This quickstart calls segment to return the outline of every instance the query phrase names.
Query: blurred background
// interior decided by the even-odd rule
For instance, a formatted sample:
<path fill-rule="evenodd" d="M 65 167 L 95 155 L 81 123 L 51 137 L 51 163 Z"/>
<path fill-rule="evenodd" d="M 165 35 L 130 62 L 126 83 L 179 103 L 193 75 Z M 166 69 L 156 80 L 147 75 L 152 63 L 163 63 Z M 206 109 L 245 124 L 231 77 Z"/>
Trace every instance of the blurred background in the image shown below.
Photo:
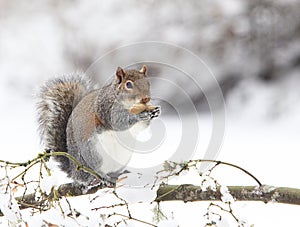
<path fill-rule="evenodd" d="M 35 95 L 41 85 L 46 79 L 56 76 L 70 74 L 74 72 L 83 72 L 102 55 L 120 46 L 136 42 L 153 40 L 167 42 L 189 49 L 201 58 L 208 66 L 216 77 L 224 94 L 227 112 L 227 137 L 224 141 L 224 154 L 230 150 L 234 155 L 228 157 L 233 161 L 243 146 L 253 143 L 253 139 L 257 136 L 261 144 L 271 143 L 274 147 L 289 148 L 293 153 L 300 148 L 297 138 L 300 132 L 300 2 L 296 0 L 203 0 L 181 1 L 177 0 L 155 1 L 142 1 L 132 0 L 124 2 L 120 0 L 102 1 L 93 0 L 89 1 L 70 0 L 58 1 L 34 1 L 0 0 L 0 123 L 1 127 L 0 140 L 2 157 L 11 152 L 28 152 L 31 156 L 41 150 L 36 130 L 37 126 L 35 118 Z M 200 115 L 210 111 L 200 90 L 192 98 L 198 107 Z M 175 101 L 180 101 L 173 91 L 166 90 L 167 95 Z M 150 74 L 159 76 L 159 70 L 150 66 L 148 70 Z M 234 150 L 227 141 L 241 145 Z M 191 70 L 197 74 L 198 69 L 197 65 L 191 65 Z M 113 70 L 117 67 L 111 58 L 110 66 Z M 183 60 L 174 53 L 174 62 Z M 208 84 L 202 84 L 214 92 L 215 88 Z M 185 89 L 189 90 L 189 83 L 185 83 Z M 262 134 L 257 133 L 267 128 Z M 266 157 L 270 154 L 267 150 Z"/>
<path fill-rule="evenodd" d="M 15 161 L 24 161 L 34 157 L 43 150 L 38 139 L 35 106 L 37 93 L 40 87 L 47 79 L 76 72 L 83 72 L 102 55 L 121 46 L 137 42 L 150 41 L 168 42 L 188 49 L 201 58 L 214 74 L 224 94 L 226 106 L 226 131 L 221 150 L 217 159 L 234 163 L 248 170 L 265 184 L 295 187 L 300 188 L 299 174 L 300 122 L 300 0 L 192 0 L 188 1 L 172 0 L 159 1 L 117 0 L 104 1 L 54 0 L 34 0 L 28 1 L 8 0 L 0 0 L 0 158 Z M 201 91 L 183 77 L 176 77 L 176 83 L 182 88 L 190 93 L 199 113 L 199 129 L 201 138 L 209 137 L 211 128 L 210 110 Z M 280 210 L 267 212 L 263 203 L 261 209 L 252 209 L 244 215 L 255 221 L 260 215 L 262 226 L 278 226 L 295 225 L 294 221 L 299 219 L 289 212 L 291 205 Z M 254 184 L 244 175 L 227 169 L 221 171 L 218 180 L 227 185 L 239 185 Z M 100 76 L 94 76 L 93 80 L 101 80 L 101 75 L 110 74 L 117 68 L 113 54 L 111 59 L 105 63 L 110 72 L 102 71 Z M 170 102 L 183 102 L 174 90 L 161 88 Z M 164 73 L 154 66 L 148 65 L 148 74 L 158 77 Z M 212 93 L 219 90 L 210 83 L 202 83 L 203 89 Z M 174 64 L 185 61 L 181 55 L 174 53 L 170 57 Z M 192 74 L 202 75 L 197 64 L 189 64 Z M 161 52 L 162 57 L 169 58 L 171 53 Z M 299 214 L 299 208 L 294 206 L 295 213 Z M 173 114 L 163 108 L 164 114 Z"/>

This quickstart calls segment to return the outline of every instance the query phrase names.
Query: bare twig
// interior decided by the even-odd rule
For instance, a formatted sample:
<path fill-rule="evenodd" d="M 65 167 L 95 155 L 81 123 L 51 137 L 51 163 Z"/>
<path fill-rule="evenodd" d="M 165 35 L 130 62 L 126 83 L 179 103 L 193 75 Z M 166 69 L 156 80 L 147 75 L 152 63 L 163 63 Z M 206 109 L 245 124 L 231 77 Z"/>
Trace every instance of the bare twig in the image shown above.
<path fill-rule="evenodd" d="M 131 220 L 142 223 L 143 224 L 150 226 L 156 227 L 157 226 L 153 224 L 139 219 L 135 218 L 131 216 L 127 216 L 119 213 L 114 213 L 110 215 L 113 216 L 120 216 L 127 219 L 127 220 Z"/>
<path fill-rule="evenodd" d="M 167 177 L 174 175 L 178 175 L 182 172 L 191 168 L 197 168 L 197 164 L 203 162 L 210 162 L 216 164 L 211 168 L 210 172 L 219 165 L 225 165 L 233 167 L 242 171 L 254 179 L 259 186 L 229 186 L 228 189 L 236 201 L 261 201 L 266 203 L 272 201 L 289 204 L 300 205 L 300 189 L 288 188 L 279 187 L 279 188 L 262 185 L 260 181 L 252 174 L 243 168 L 233 164 L 225 162 L 213 160 L 192 160 L 182 164 L 171 163 L 172 171 Z M 30 208 L 34 208 L 41 211 L 49 209 L 52 201 L 56 201 L 63 197 L 71 197 L 92 194 L 100 189 L 110 187 L 114 187 L 114 185 L 101 184 L 91 188 L 76 183 L 62 184 L 49 195 L 41 193 L 41 197 L 37 201 L 36 192 L 34 193 L 21 196 L 16 198 L 20 206 L 20 209 Z M 203 191 L 201 186 L 189 185 L 173 185 L 161 184 L 157 192 L 156 202 L 167 201 L 182 201 L 186 202 L 199 201 L 219 201 L 222 196 L 219 190 L 211 190 Z M 80 169 L 89 173 L 101 180 L 101 176 L 91 169 L 84 166 L 72 156 L 64 152 L 44 152 L 33 159 L 23 163 L 11 162 L 0 160 L 6 170 L 8 166 L 14 168 L 18 166 L 25 169 L 15 177 L 11 179 L 15 180 L 19 177 L 21 177 L 26 193 L 28 181 L 27 183 L 24 178 L 29 168 L 40 162 L 41 166 L 43 166 L 48 174 L 50 173 L 48 168 L 46 165 L 46 161 L 52 156 L 62 155 L 67 157 L 74 162 L 78 170 Z M 128 211 L 127 219 L 133 219 L 131 215 L 126 201 L 122 200 Z M 0 211 L 0 216 L 4 215 Z"/>

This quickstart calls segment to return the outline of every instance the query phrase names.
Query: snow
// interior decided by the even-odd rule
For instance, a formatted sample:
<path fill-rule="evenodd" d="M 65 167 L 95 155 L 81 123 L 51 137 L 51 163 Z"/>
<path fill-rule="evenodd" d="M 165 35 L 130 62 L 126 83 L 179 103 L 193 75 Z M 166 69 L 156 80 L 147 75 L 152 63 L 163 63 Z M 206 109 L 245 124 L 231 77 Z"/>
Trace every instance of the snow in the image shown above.
<path fill-rule="evenodd" d="M 57 189 L 58 186 L 64 183 L 71 182 L 71 180 L 67 178 L 67 174 L 66 173 L 62 173 L 59 169 L 56 162 L 52 159 L 51 158 L 49 162 L 47 162 L 47 167 L 49 170 L 49 174 L 44 168 L 42 172 L 43 173 L 42 177 L 40 181 L 40 186 L 43 191 L 47 193 L 45 194 L 50 194 L 50 193 L 52 189 L 53 188 Z"/>
<path fill-rule="evenodd" d="M 224 203 L 232 203 L 234 202 L 234 198 L 233 197 L 230 193 L 230 192 L 227 187 L 228 186 L 223 186 L 223 184 L 220 188 L 220 193 L 221 191 L 222 196 L 221 198 Z"/>
<path fill-rule="evenodd" d="M 146 202 L 150 203 L 156 198 L 157 194 L 156 194 L 158 187 L 159 186 L 152 187 L 152 186 L 154 182 L 154 177 L 151 182 L 150 180 L 149 182 L 149 177 L 146 178 L 146 180 L 141 180 L 142 175 L 133 173 L 132 173 L 122 175 L 125 179 L 120 181 L 117 185 L 116 193 L 123 199 L 129 203 L 127 204 L 132 204 L 140 202 Z M 139 182 L 139 184 L 136 183 Z"/>
<path fill-rule="evenodd" d="M 161 221 L 158 225 L 158 227 L 172 227 L 179 226 L 177 222 L 173 220 L 163 220 L 165 221 Z"/>
<path fill-rule="evenodd" d="M 0 205 L 0 209 L 5 216 L 9 222 L 17 224 L 22 218 L 22 216 L 18 205 L 16 200 L 14 199 L 13 195 L 14 193 L 12 188 L 7 186 L 9 182 L 9 180 L 8 178 L 4 178 L 0 180 L 0 201 L 1 201 Z"/>
<path fill-rule="evenodd" d="M 201 3 L 197 6 L 180 3 L 161 3 L 151 2 L 152 5 L 130 1 L 123 8 L 123 1 L 115 0 L 107 2 L 72 2 L 54 3 L 34 1 L 35 4 L 20 3 L 15 1 L 8 3 L 0 2 L 0 129 L 1 160 L 26 161 L 33 158 L 43 150 L 37 131 L 35 104 L 35 95 L 42 83 L 48 78 L 81 70 L 109 50 L 131 42 L 149 40 L 162 40 L 189 47 L 203 57 L 218 77 L 235 71 L 240 76 L 246 76 L 239 85 L 229 92 L 226 98 L 226 130 L 222 146 L 217 159 L 239 165 L 254 174 L 263 184 L 299 188 L 300 112 L 299 68 L 288 68 L 299 54 L 299 42 L 294 40 L 285 45 L 279 45 L 273 54 L 276 66 L 282 66 L 281 76 L 278 80 L 266 83 L 254 77 L 265 62 L 240 47 L 248 44 L 243 42 L 251 30 L 251 21 L 244 14 L 248 5 L 239 0 L 221 1 L 212 1 L 212 5 Z M 163 162 L 171 157 L 178 146 L 182 137 L 182 124 L 192 124 L 186 118 L 170 116 L 163 114 L 144 135 L 139 136 L 139 142 L 149 141 L 158 130 L 163 138 L 155 149 L 142 153 L 135 153 L 128 166 L 135 171 L 122 181 L 116 191 L 119 196 L 127 201 L 134 217 L 152 222 L 153 213 L 150 208 L 155 205 L 147 204 L 155 198 L 157 187 L 142 187 L 156 180 L 152 175 Z M 29 226 L 43 226 L 45 220 L 67 226 L 93 226 L 108 221 L 98 213 L 107 214 L 112 213 L 109 209 L 98 212 L 90 209 L 120 203 L 110 190 L 100 190 L 94 195 L 77 198 L 67 198 L 73 208 L 82 214 L 76 220 L 72 217 L 62 215 L 61 208 L 66 214 L 70 212 L 68 204 L 64 199 L 51 210 L 32 216 L 30 209 L 23 211 L 21 215 L 15 201 L 5 192 L 4 187 L 8 179 L 3 178 L 3 169 L 0 169 L 1 182 L 0 193 L 0 208 L 8 220 L 0 219 L 0 226 L 14 225 L 22 218 L 27 221 Z M 294 226 L 298 224 L 300 208 L 292 205 L 256 202 L 234 202 L 225 185 L 254 185 L 255 181 L 238 170 L 219 165 L 213 172 L 213 176 L 221 185 L 222 200 L 226 203 L 231 203 L 238 217 L 255 226 Z M 204 216 L 209 203 L 205 202 L 190 203 L 176 202 L 165 202 L 160 204 L 162 211 L 168 219 L 160 222 L 159 226 L 200 226 L 206 224 Z M 212 117 L 208 114 L 200 113 L 197 120 L 199 128 L 195 153 L 186 154 L 187 158 L 202 158 L 208 146 L 212 129 Z M 48 163 L 51 175 L 44 174 L 41 183 L 41 188 L 47 193 L 62 183 L 67 182 L 66 175 L 60 172 L 54 164 Z M 204 173 L 200 181 L 198 172 L 170 178 L 167 183 L 181 183 L 202 185 L 203 189 L 215 187 L 215 182 Z M 236 224 L 230 216 L 225 215 L 219 222 L 220 226 L 232 226 Z M 107 60 L 107 68 L 114 69 L 118 57 Z M 180 56 L 173 53 L 174 58 L 169 60 L 175 64 L 183 60 Z M 228 32 L 228 27 L 233 36 L 228 40 L 222 39 L 224 33 Z M 275 32 L 282 32 L 294 29 L 292 24 Z M 281 1 L 277 4 L 296 4 L 295 0 Z M 183 91 L 194 93 L 179 80 Z M 128 221 L 128 226 L 140 226 L 138 222 Z M 37 176 L 32 173 L 38 169 L 33 169 L 27 176 Z M 125 207 L 117 209 L 126 214 Z M 168 91 L 165 86 L 157 90 Z M 224 50 L 218 53 L 215 47 Z M 180 98 L 171 93 L 171 98 Z M 201 10 L 191 11 L 200 6 Z M 266 191 L 274 187 L 264 187 Z M 242 38 L 235 40 L 234 35 Z M 126 226 L 123 221 L 119 226 Z M 218 216 L 211 217 L 216 221 Z M 138 175 L 142 171 L 144 176 Z"/>
<path fill-rule="evenodd" d="M 203 176 L 201 180 L 201 189 L 204 191 L 208 191 L 206 190 L 210 189 L 214 191 L 216 191 L 216 187 L 217 188 L 215 180 L 208 176 Z"/>

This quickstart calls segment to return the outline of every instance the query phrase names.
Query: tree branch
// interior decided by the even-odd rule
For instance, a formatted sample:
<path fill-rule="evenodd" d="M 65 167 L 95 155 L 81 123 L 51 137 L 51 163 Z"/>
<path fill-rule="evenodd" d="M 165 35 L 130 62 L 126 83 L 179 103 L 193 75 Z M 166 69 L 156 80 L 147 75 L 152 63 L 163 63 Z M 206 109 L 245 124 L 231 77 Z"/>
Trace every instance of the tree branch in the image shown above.
<path fill-rule="evenodd" d="M 259 186 L 228 186 L 229 191 L 230 193 L 236 201 L 250 201 L 275 202 L 296 205 L 300 205 L 300 189 L 280 187 L 277 188 L 272 186 L 262 185 L 261 183 L 256 177 L 246 170 L 236 165 L 226 162 L 211 160 L 191 160 L 185 163 L 166 162 L 162 171 L 165 172 L 170 173 L 166 178 L 179 174 L 184 171 L 188 171 L 191 169 L 198 171 L 198 164 L 204 162 L 210 162 L 215 164 L 208 172 L 207 178 L 214 168 L 221 164 L 233 167 L 242 171 L 254 179 Z M 70 183 L 61 185 L 56 189 L 53 188 L 49 196 L 40 190 L 41 196 L 37 198 L 36 189 L 34 193 L 25 195 L 27 188 L 26 188 L 23 196 L 15 198 L 19 204 L 20 209 L 33 208 L 38 209 L 41 211 L 49 209 L 52 202 L 58 200 L 63 197 L 74 197 L 83 195 L 92 194 L 103 188 L 114 188 L 116 184 L 108 184 L 104 181 L 102 184 L 92 187 L 88 187 L 81 185 L 78 183 Z M 204 186 L 186 185 L 173 185 L 161 184 L 157 192 L 157 196 L 154 202 L 171 201 L 182 201 L 186 202 L 203 201 L 218 201 L 222 200 L 222 195 L 220 191 L 220 184 L 215 183 L 216 187 L 216 190 L 209 189 L 205 191 L 202 190 Z M 93 175 L 98 179 L 101 180 L 101 176 L 89 168 L 84 166 L 73 157 L 65 152 L 45 152 L 38 155 L 35 159 L 22 163 L 17 163 L 0 160 L 0 164 L 4 167 L 10 166 L 12 169 L 19 166 L 26 168 L 11 181 L 17 184 L 14 180 L 20 177 L 24 183 L 25 187 L 28 182 L 25 182 L 24 178 L 29 168 L 30 168 L 40 162 L 48 172 L 48 168 L 45 163 L 51 156 L 58 155 L 64 155 L 74 162 L 77 168 L 87 172 Z M 3 216 L 3 214 L 0 209 L 0 216 Z M 199 172 L 199 176 L 201 177 L 203 173 Z"/>
<path fill-rule="evenodd" d="M 254 186 L 228 186 L 229 191 L 236 201 L 261 201 L 266 203 L 269 202 L 275 202 L 296 205 L 300 205 L 300 189 L 283 187 L 275 187 L 264 185 L 260 187 Z M 212 191 L 213 190 L 202 191 L 201 187 L 192 185 L 161 185 L 157 192 L 157 197 L 155 200 L 156 202 L 165 201 L 182 201 L 186 202 L 203 201 L 214 201 L 221 200 L 221 195 L 220 190 Z"/>
<path fill-rule="evenodd" d="M 283 187 L 275 187 L 264 185 L 260 187 L 254 186 L 228 186 L 229 191 L 236 201 L 261 201 L 266 203 L 269 202 L 275 202 L 294 205 L 300 205 L 300 189 Z M 185 202 L 206 201 L 217 201 L 221 200 L 221 195 L 220 190 L 213 191 L 213 190 L 202 191 L 200 186 L 190 185 L 168 185 L 164 184 L 159 187 L 157 193 L 156 202 L 169 201 L 181 201 Z M 71 183 L 60 186 L 56 191 L 55 197 L 73 197 L 95 193 L 97 190 L 107 187 L 100 185 L 86 190 L 86 188 L 78 184 Z M 34 194 L 29 194 L 15 199 L 20 203 L 20 209 L 24 209 L 37 206 L 39 205 L 35 199 Z M 0 210 L 0 216 L 4 216 L 3 215 Z"/>

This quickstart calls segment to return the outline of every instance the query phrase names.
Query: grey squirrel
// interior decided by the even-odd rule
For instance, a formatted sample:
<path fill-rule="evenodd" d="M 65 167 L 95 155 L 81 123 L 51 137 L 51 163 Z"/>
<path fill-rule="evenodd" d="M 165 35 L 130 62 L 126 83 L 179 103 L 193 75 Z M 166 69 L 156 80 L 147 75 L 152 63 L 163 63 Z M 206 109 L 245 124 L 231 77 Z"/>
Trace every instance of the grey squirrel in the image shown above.
<path fill-rule="evenodd" d="M 51 151 L 66 152 L 74 157 L 83 165 L 90 168 L 101 176 L 102 180 L 110 182 L 114 182 L 124 169 L 131 156 L 131 152 L 119 145 L 114 133 L 128 130 L 137 125 L 144 127 L 148 126 L 152 119 L 160 116 L 160 107 L 146 108 L 149 104 L 150 98 L 150 84 L 146 74 L 146 66 L 143 66 L 141 70 L 125 70 L 120 67 L 117 68 L 114 79 L 107 85 L 99 89 L 94 90 L 89 81 L 81 76 L 74 76 L 55 79 L 49 81 L 42 87 L 39 95 L 38 112 L 39 129 L 42 139 L 46 146 Z M 55 156 L 54 159 L 58 162 L 61 169 L 65 172 L 76 182 L 82 183 L 86 185 L 94 184 L 98 180 L 94 176 L 82 170 L 77 170 L 75 164 L 65 156 Z M 137 104 L 141 105 L 146 107 L 137 113 L 133 113 L 129 110 Z"/>

